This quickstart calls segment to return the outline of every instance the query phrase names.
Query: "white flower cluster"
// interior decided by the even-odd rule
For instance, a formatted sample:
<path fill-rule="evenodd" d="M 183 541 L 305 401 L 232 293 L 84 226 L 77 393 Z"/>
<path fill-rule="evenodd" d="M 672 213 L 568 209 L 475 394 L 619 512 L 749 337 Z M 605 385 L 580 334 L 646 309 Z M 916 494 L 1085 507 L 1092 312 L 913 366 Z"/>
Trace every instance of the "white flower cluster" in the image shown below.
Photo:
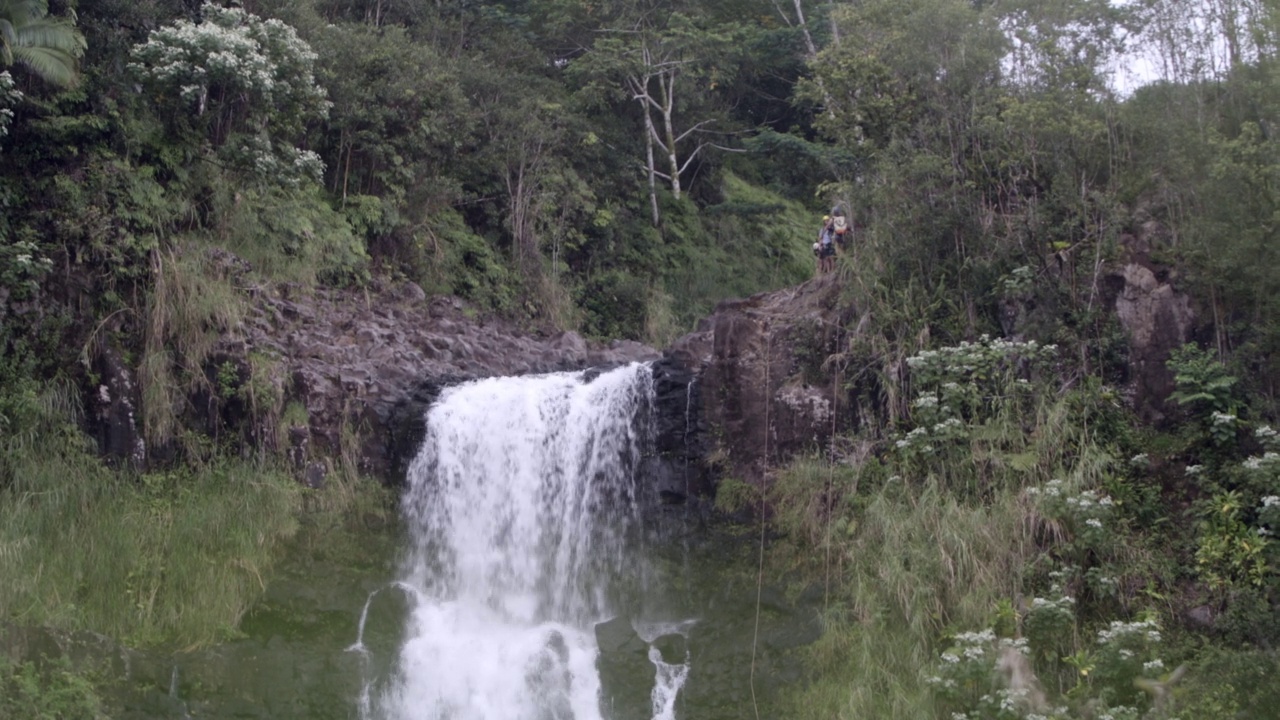
<path fill-rule="evenodd" d="M 1096 506 L 1105 508 L 1113 506 L 1114 502 L 1108 495 L 1098 495 L 1095 491 L 1089 490 L 1083 490 L 1077 496 L 1066 498 L 1066 503 L 1080 508 L 1084 511 Z"/>
<path fill-rule="evenodd" d="M 1054 479 L 1046 483 L 1044 487 L 1033 487 L 1027 488 L 1026 493 L 1033 496 L 1042 495 L 1049 498 L 1057 498 L 1065 495 L 1065 483 L 1060 479 Z"/>
<path fill-rule="evenodd" d="M 1269 538 L 1275 536 L 1275 529 L 1280 527 L 1280 496 L 1274 495 L 1269 495 L 1261 498 L 1258 521 L 1259 525 L 1256 529 L 1258 537 Z"/>
<path fill-rule="evenodd" d="M 1263 443 L 1277 439 L 1280 435 L 1279 433 L 1268 425 L 1262 425 L 1255 429 L 1254 436 Z"/>
<path fill-rule="evenodd" d="M 1143 620 L 1134 622 L 1115 621 L 1111 622 L 1109 628 L 1098 631 L 1098 641 L 1100 645 L 1104 645 L 1129 639 L 1143 639 L 1149 642 L 1160 642 L 1161 636 L 1156 623 L 1150 620 Z"/>
<path fill-rule="evenodd" d="M 1203 470 L 1203 465 L 1190 465 L 1185 468 L 1184 472 L 1188 476 L 1195 476 L 1200 474 Z"/>
<path fill-rule="evenodd" d="M 0 245 L 0 260 L 6 256 L 11 258 L 18 277 L 32 279 L 52 269 L 52 260 L 40 254 L 40 249 L 34 241 L 26 240 L 19 240 L 7 246 Z"/>
<path fill-rule="evenodd" d="M 7 136 L 9 127 L 15 115 L 9 106 L 15 105 L 23 99 L 23 93 L 17 89 L 11 75 L 8 71 L 2 71 L 0 75 L 0 137 Z"/>
<path fill-rule="evenodd" d="M 1232 425 L 1238 420 L 1236 415 L 1214 411 L 1211 416 L 1212 423 L 1215 425 Z"/>
<path fill-rule="evenodd" d="M 1271 451 L 1267 451 L 1261 456 L 1252 456 L 1246 459 L 1243 463 L 1243 467 L 1248 470 L 1261 470 L 1270 467 L 1280 460 L 1280 454 Z"/>
<path fill-rule="evenodd" d="M 1002 361 L 1016 356 L 1031 359 L 1052 357 L 1057 351 L 1057 345 L 1039 345 L 1034 339 L 1024 342 L 1004 340 L 999 338 L 993 339 L 984 333 L 975 344 L 964 340 L 957 346 L 947 346 L 934 350 L 924 350 L 906 359 L 911 370 L 941 372 L 950 375 L 964 376 L 977 370 L 992 367 Z"/>
<path fill-rule="evenodd" d="M 1112 590 L 1119 588 L 1119 581 L 1116 577 L 1098 573 L 1092 579 L 1099 587 Z"/>
<path fill-rule="evenodd" d="M 894 443 L 899 450 L 915 449 L 925 454 L 933 453 L 936 443 L 948 440 L 964 437 L 966 433 L 966 428 L 964 423 L 956 417 L 948 417 L 931 425 L 924 425 L 914 428 Z M 931 408 L 937 405 L 936 397 L 929 395 L 923 395 L 917 401 L 917 407 Z"/>
<path fill-rule="evenodd" d="M 1071 596 L 1064 595 L 1054 600 L 1034 596 L 1031 607 L 1032 610 L 1046 609 L 1069 610 L 1074 605 L 1075 601 Z"/>
<path fill-rule="evenodd" d="M 1142 467 L 1148 466 L 1150 463 L 1148 453 L 1139 453 L 1130 459 L 1130 464 L 1135 466 Z"/>
<path fill-rule="evenodd" d="M 1026 490 L 1028 495 L 1038 498 L 1041 511 L 1053 518 L 1070 521 L 1080 531 L 1093 535 L 1091 539 L 1100 539 L 1106 523 L 1114 507 L 1114 501 L 1110 496 L 1091 490 L 1071 491 L 1062 479 L 1053 479 L 1041 487 L 1031 487 Z"/>
<path fill-rule="evenodd" d="M 202 8 L 203 22 L 197 23 L 183 20 L 152 32 L 147 41 L 132 48 L 134 62 L 128 66 L 161 95 L 170 92 L 180 98 L 199 115 L 206 113 L 207 104 L 215 94 L 246 103 L 253 111 L 288 115 L 287 122 L 296 122 L 308 116 L 326 117 L 330 105 L 324 90 L 315 81 L 312 67 L 317 56 L 292 28 L 279 20 L 264 20 L 239 8 L 223 8 L 207 2 Z"/>

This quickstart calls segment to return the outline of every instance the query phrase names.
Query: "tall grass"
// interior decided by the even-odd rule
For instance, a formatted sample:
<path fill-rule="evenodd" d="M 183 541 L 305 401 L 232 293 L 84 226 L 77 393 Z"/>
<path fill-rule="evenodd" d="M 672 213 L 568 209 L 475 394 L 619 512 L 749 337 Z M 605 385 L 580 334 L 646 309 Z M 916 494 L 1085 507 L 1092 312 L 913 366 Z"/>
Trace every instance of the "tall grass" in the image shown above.
<path fill-rule="evenodd" d="M 813 681 L 791 693 L 785 702 L 785 717 L 803 718 L 927 718 L 939 716 L 927 679 L 950 633 L 991 626 L 1016 601 L 1046 533 L 1052 533 L 1024 490 L 1058 476 L 1079 487 L 1098 485 L 1111 459 L 1070 411 L 1071 397 L 1042 400 L 1024 413 L 997 414 L 973 429 L 966 444 L 933 465 L 908 462 L 892 453 L 837 465 L 813 458 L 799 460 L 780 473 L 770 494 L 775 526 L 806 553 L 809 581 L 826 585 L 823 637 L 808 652 Z"/>
<path fill-rule="evenodd" d="M 923 679 L 937 657 L 939 637 L 949 628 L 978 627 L 988 622 L 1002 598 L 1011 598 L 1021 585 L 1021 568 L 1034 552 L 1026 504 L 1018 493 L 1003 493 L 991 504 L 965 504 L 932 480 L 915 490 L 896 480 L 872 489 L 855 502 L 862 507 L 829 530 L 810 525 L 809 533 L 830 535 L 815 548 L 812 578 L 820 583 L 828 575 L 831 585 L 822 638 L 810 651 L 810 663 L 817 679 L 791 697 L 787 718 L 924 718 L 933 716 L 932 697 Z M 792 471 L 821 482 L 822 468 L 810 463 Z M 830 543 L 831 553 L 825 553 L 821 543 Z"/>
<path fill-rule="evenodd" d="M 284 474 L 239 461 L 216 462 L 197 471 L 131 476 L 104 469 L 65 415 L 65 392 L 45 395 L 33 433 L 5 438 L 0 471 L 0 617 L 26 624 L 92 630 L 138 644 L 196 645 L 228 636 L 264 588 L 271 567 L 298 526 L 302 489 Z"/>
<path fill-rule="evenodd" d="M 143 424 L 149 442 L 156 446 L 169 442 L 176 433 L 186 395 L 203 385 L 208 386 L 204 365 L 220 339 L 244 318 L 246 303 L 217 262 L 211 259 L 204 247 L 194 245 L 178 250 L 153 252 L 152 264 L 154 286 L 145 311 L 148 323 L 139 377 L 142 392 Z"/>

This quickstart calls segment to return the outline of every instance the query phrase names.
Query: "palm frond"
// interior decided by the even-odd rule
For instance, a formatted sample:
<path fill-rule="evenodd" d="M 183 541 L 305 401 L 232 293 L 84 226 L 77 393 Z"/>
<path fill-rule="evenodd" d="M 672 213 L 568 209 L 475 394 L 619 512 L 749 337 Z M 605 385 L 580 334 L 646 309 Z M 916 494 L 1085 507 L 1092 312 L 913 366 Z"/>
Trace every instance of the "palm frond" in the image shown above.
<path fill-rule="evenodd" d="M 86 39 L 76 28 L 73 20 L 59 17 L 48 17 L 48 0 L 0 0 L 0 60 L 3 66 L 19 63 L 46 81 L 64 87 L 74 85 L 77 80 L 77 60 L 86 50 Z"/>
<path fill-rule="evenodd" d="M 15 36 L 14 27 L 12 23 L 0 14 L 0 59 L 5 67 L 13 63 L 13 59 L 10 47 L 16 43 Z"/>
<path fill-rule="evenodd" d="M 15 25 L 22 25 L 44 17 L 48 15 L 48 5 L 47 0 L 0 0 L 0 18 L 11 21 Z"/>
<path fill-rule="evenodd" d="M 49 83 L 63 87 L 73 87 L 78 80 L 75 58 L 68 53 L 55 49 L 40 47 L 19 47 L 12 47 L 14 62 L 23 66 Z"/>
<path fill-rule="evenodd" d="M 86 41 L 82 34 L 77 31 L 75 27 L 63 21 L 46 18 L 15 28 L 13 46 L 41 47 L 59 50 L 78 58 L 86 48 Z"/>

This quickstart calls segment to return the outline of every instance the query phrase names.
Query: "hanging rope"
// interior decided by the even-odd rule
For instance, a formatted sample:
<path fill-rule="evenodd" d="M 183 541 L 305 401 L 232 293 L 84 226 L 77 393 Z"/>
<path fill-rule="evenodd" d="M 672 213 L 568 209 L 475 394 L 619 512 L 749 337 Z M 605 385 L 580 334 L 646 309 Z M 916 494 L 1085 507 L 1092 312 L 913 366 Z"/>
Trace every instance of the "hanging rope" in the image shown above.
<path fill-rule="evenodd" d="M 835 460 L 835 450 L 837 423 L 838 401 L 838 375 L 835 363 L 831 363 L 832 384 L 831 433 L 829 439 L 829 446 L 826 488 L 824 497 L 825 511 L 825 524 L 824 595 L 823 609 L 825 614 L 829 609 L 829 600 L 831 580 L 831 548 L 832 544 L 831 531 L 833 511 L 832 503 Z M 839 337 L 839 326 L 836 330 L 837 348 Z"/>
<path fill-rule="evenodd" d="M 765 340 L 765 381 L 764 464 L 765 470 L 762 474 L 758 512 L 759 516 L 759 542 L 757 588 L 750 674 L 750 684 L 753 710 L 756 720 L 761 719 L 756 694 L 755 679 L 756 661 L 759 633 L 763 578 L 765 531 L 765 502 L 768 480 L 769 440 L 771 432 L 770 417 L 771 400 L 772 396 L 770 375 L 771 365 L 771 333 L 768 321 L 764 324 Z"/>

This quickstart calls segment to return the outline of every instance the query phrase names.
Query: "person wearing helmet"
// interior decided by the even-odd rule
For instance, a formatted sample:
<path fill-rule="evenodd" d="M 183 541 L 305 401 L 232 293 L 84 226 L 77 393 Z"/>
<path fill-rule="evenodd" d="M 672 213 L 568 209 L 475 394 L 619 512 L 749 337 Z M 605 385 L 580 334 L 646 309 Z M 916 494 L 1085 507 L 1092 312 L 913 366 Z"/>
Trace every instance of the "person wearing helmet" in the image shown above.
<path fill-rule="evenodd" d="M 835 257 L 834 232 L 832 218 L 824 214 L 822 227 L 819 234 L 818 241 L 815 245 L 818 257 L 818 274 L 828 273 L 835 268 Z"/>

